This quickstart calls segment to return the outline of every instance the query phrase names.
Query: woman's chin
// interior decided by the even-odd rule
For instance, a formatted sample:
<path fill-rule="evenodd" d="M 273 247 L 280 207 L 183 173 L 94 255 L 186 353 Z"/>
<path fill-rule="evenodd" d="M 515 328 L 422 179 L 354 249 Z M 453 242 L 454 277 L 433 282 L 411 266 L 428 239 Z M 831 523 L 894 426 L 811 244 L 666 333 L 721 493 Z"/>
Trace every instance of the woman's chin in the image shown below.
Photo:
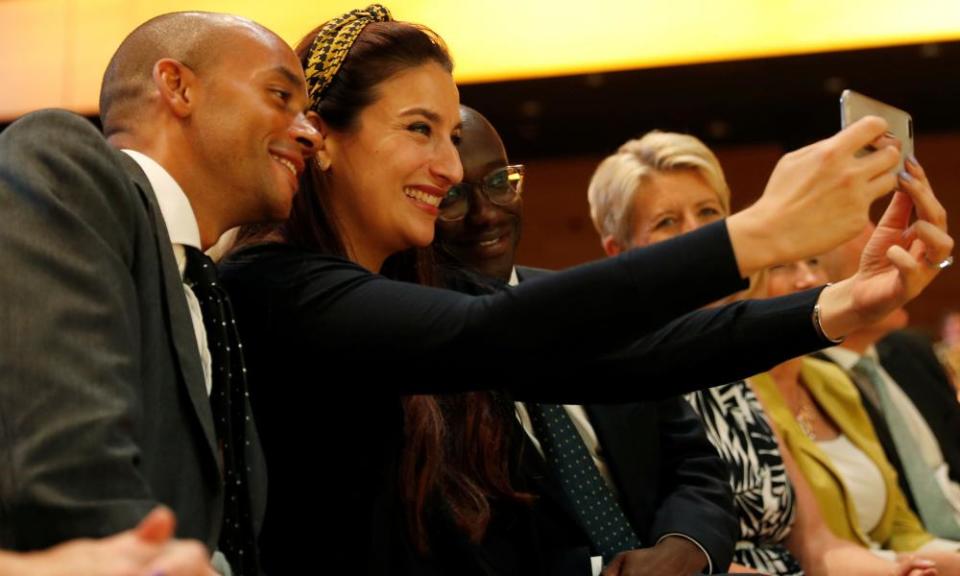
<path fill-rule="evenodd" d="M 430 246 L 434 239 L 434 229 L 432 226 L 426 230 L 413 232 L 406 237 L 405 247 L 400 251 L 415 248 L 426 248 Z"/>

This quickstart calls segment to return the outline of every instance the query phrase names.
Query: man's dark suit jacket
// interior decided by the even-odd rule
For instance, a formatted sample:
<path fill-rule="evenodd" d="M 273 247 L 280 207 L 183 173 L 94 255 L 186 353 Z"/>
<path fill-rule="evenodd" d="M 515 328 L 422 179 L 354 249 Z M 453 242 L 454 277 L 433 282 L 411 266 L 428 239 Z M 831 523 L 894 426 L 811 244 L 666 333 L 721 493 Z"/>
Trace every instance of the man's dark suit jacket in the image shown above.
<path fill-rule="evenodd" d="M 898 331 L 892 333 L 876 344 L 878 355 L 883 366 L 913 402 L 930 427 L 940 445 L 944 458 L 950 469 L 950 477 L 956 482 L 960 482 L 960 405 L 957 401 L 955 390 L 939 361 L 929 341 L 925 336 L 909 331 Z M 885 445 L 885 450 L 889 453 L 894 447 Z M 905 493 L 910 494 L 905 488 Z"/>
<path fill-rule="evenodd" d="M 706 436 L 700 419 L 682 398 L 672 397 L 660 401 L 610 405 L 596 404 L 583 406 L 599 440 L 600 454 L 606 462 L 621 499 L 620 504 L 644 547 L 653 546 L 664 535 L 678 532 L 696 541 L 710 554 L 715 572 L 723 572 L 729 564 L 738 534 L 738 523 L 725 467 Z M 559 487 L 544 473 L 542 489 L 573 514 Z M 550 272 L 517 266 L 517 276 L 521 282 Z M 637 386 L 642 384 L 625 382 L 623 386 Z M 565 538 L 572 543 L 577 539 L 571 535 Z"/>
<path fill-rule="evenodd" d="M 0 412 L 0 548 L 36 549 L 72 538 L 103 536 L 134 526 L 157 502 L 170 506 L 177 515 L 178 536 L 200 539 L 213 549 L 218 538 L 224 503 L 213 422 L 193 328 L 172 248 L 156 199 L 145 175 L 127 155 L 112 148 L 90 122 L 64 111 L 43 111 L 22 118 L 0 134 Z M 257 523 L 262 515 L 266 481 L 257 441 L 249 449 L 247 461 L 253 463 L 250 481 Z"/>
<path fill-rule="evenodd" d="M 893 332 L 875 345 L 882 366 L 912 401 L 935 435 L 950 470 L 950 478 L 960 483 L 960 406 L 949 378 L 940 364 L 927 338 L 922 335 L 905 330 Z M 916 505 L 891 432 L 881 411 L 864 395 L 863 403 L 888 458 L 898 472 L 898 482 L 912 509 L 916 511 Z M 851 374 L 851 378 L 861 389 L 865 385 L 856 374 Z M 818 353 L 813 356 L 832 362 L 827 356 Z"/>

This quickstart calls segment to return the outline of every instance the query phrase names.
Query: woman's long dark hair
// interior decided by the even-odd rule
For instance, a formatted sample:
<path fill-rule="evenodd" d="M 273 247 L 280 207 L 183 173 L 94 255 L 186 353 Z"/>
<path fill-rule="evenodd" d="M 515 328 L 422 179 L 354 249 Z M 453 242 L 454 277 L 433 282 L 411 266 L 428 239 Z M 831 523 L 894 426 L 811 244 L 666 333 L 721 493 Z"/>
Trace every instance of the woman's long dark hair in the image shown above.
<path fill-rule="evenodd" d="M 430 544 L 427 528 L 427 508 L 439 506 L 447 509 L 456 525 L 473 541 L 481 540 L 491 519 L 491 500 L 501 499 L 529 502 L 531 496 L 516 491 L 511 487 L 509 433 L 513 410 L 492 392 L 473 392 L 446 396 L 416 395 L 403 398 L 405 444 L 401 455 L 398 480 L 405 507 L 410 538 L 421 553 L 427 554 Z M 310 104 L 330 129 L 346 132 L 356 129 L 361 111 L 377 99 L 380 84 L 401 71 L 433 61 L 452 73 L 453 63 L 441 38 L 427 28 L 412 24 L 392 21 L 370 23 L 364 28 L 320 102 Z M 315 158 L 308 163 L 288 220 L 278 226 L 250 228 L 240 231 L 239 243 L 248 243 L 271 237 L 315 252 L 349 257 L 327 194 L 324 175 Z M 432 250 L 414 248 L 389 257 L 380 272 L 394 279 L 432 285 L 443 283 L 436 273 Z M 319 26 L 298 44 L 296 51 L 304 66 Z"/>

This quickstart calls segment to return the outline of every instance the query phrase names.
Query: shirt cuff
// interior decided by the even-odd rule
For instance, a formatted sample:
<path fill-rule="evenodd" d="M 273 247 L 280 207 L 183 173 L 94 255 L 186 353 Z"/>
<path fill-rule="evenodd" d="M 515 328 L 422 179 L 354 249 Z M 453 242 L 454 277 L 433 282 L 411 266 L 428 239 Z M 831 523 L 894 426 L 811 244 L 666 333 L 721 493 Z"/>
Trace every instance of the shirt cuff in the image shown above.
<path fill-rule="evenodd" d="M 700 543 L 694 539 L 682 533 L 666 533 L 657 540 L 657 545 L 666 538 L 671 537 L 678 537 L 683 538 L 694 544 L 703 554 L 707 561 L 707 567 L 705 571 L 706 574 L 713 574 L 714 568 L 710 555 Z"/>
<path fill-rule="evenodd" d="M 593 556 L 590 558 L 591 562 L 591 566 L 592 576 L 600 576 L 602 572 L 603 568 L 603 560 L 602 556 Z"/>

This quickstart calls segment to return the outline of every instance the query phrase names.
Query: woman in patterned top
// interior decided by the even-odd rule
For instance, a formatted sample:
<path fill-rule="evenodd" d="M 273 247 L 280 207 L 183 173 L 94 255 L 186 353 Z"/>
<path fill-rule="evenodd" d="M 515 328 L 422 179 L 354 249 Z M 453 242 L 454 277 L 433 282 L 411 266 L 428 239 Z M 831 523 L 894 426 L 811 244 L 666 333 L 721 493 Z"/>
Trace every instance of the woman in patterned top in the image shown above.
<path fill-rule="evenodd" d="M 865 575 L 909 574 L 913 576 L 935 573 L 928 561 L 907 559 L 899 564 L 876 557 L 860 547 L 837 538 L 828 530 L 808 485 L 778 441 L 751 387 L 742 380 L 686 396 L 702 419 L 709 438 L 728 467 L 741 529 L 731 571 L 758 572 L 774 575 L 860 574 Z M 600 164 L 591 181 L 589 191 L 591 215 L 607 255 L 613 255 L 632 247 L 644 246 L 691 231 L 730 214 L 730 193 L 717 158 L 705 145 L 693 136 L 655 131 L 628 142 Z M 762 278 L 754 278 L 753 285 L 764 283 Z"/>

